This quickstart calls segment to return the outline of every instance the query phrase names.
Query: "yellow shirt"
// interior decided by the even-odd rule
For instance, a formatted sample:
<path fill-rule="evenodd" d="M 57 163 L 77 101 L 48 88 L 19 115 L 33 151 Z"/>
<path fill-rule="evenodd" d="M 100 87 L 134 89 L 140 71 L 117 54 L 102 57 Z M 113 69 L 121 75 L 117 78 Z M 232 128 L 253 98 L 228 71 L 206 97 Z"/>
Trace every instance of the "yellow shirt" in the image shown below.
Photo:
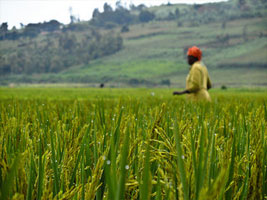
<path fill-rule="evenodd" d="M 207 90 L 207 87 L 211 88 L 211 82 L 209 76 L 208 71 L 206 67 L 203 63 L 199 62 L 195 62 L 190 69 L 190 71 L 186 79 L 186 89 L 193 93 L 188 94 L 188 98 L 192 100 L 197 100 L 195 101 L 202 100 L 211 101 L 210 95 L 209 94 Z"/>

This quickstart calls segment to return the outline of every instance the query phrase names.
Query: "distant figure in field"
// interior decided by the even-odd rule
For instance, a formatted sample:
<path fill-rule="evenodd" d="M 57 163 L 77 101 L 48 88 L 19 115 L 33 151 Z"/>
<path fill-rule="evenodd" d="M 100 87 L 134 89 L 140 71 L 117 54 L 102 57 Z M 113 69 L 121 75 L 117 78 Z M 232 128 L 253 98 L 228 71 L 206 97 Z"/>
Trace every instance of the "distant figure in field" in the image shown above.
<path fill-rule="evenodd" d="M 205 65 L 201 62 L 202 54 L 201 50 L 198 47 L 194 46 L 190 48 L 189 48 L 187 53 L 187 57 L 188 63 L 190 66 L 190 70 L 188 75 L 186 79 L 186 90 L 179 92 L 177 91 L 173 92 L 173 95 L 179 95 L 188 94 L 188 98 L 191 100 L 198 101 L 198 100 L 211 101 L 210 94 L 209 96 L 208 90 L 212 87 L 211 82 L 209 76 L 208 71 Z"/>
<path fill-rule="evenodd" d="M 104 83 L 101 83 L 100 86 L 100 88 L 104 88 L 105 84 L 104 86 Z"/>

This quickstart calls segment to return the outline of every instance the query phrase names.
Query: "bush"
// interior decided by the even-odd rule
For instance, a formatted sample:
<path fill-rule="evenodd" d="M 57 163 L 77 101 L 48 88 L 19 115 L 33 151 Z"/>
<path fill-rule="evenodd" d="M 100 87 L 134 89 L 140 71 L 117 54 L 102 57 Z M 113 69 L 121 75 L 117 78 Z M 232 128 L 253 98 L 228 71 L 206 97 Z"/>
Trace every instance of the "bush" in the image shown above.
<path fill-rule="evenodd" d="M 123 27 L 122 25 L 121 32 L 124 33 L 125 32 L 129 32 L 129 28 L 128 25 L 124 25 Z"/>
<path fill-rule="evenodd" d="M 136 85 L 140 84 L 140 81 L 138 79 L 132 78 L 134 79 L 130 79 L 128 83 L 131 85 Z"/>
<path fill-rule="evenodd" d="M 139 21 L 142 22 L 148 22 L 154 19 L 155 17 L 154 13 L 152 13 L 148 11 L 141 11 L 139 15 Z"/>
<path fill-rule="evenodd" d="M 169 87 L 170 87 L 171 83 L 171 81 L 169 79 L 165 79 L 160 82 L 162 84 L 160 85 L 165 85 Z"/>
<path fill-rule="evenodd" d="M 116 27 L 116 24 L 112 22 L 109 22 L 105 23 L 104 27 L 107 29 L 112 29 Z"/>
<path fill-rule="evenodd" d="M 224 85 L 222 85 L 221 88 L 222 90 L 226 90 L 228 88 Z"/>
<path fill-rule="evenodd" d="M 177 25 L 178 27 L 182 27 L 183 26 L 183 22 L 182 21 L 178 21 Z"/>

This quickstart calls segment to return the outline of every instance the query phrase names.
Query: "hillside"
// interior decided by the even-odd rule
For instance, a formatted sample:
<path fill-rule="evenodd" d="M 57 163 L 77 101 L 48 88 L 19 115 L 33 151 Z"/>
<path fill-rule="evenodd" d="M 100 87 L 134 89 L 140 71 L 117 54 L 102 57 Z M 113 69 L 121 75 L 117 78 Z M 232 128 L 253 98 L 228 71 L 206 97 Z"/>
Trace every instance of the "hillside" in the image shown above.
<path fill-rule="evenodd" d="M 71 82 L 85 83 L 94 84 L 105 83 L 110 86 L 118 87 L 123 86 L 153 86 L 166 85 L 174 87 L 183 87 L 188 70 L 185 53 L 189 46 L 196 45 L 200 47 L 203 51 L 203 60 L 208 68 L 215 87 L 219 87 L 223 85 L 234 87 L 250 86 L 254 87 L 267 86 L 267 16 L 258 15 L 238 17 L 238 13 L 224 15 L 232 18 L 215 17 L 207 22 L 208 19 L 206 13 L 215 6 L 220 5 L 219 8 L 227 7 L 229 2 L 222 5 L 218 4 L 209 4 L 195 8 L 187 5 L 167 5 L 158 7 L 146 8 L 146 10 L 155 14 L 155 19 L 146 23 L 135 23 L 128 25 L 128 31 L 121 33 L 121 26 L 116 26 L 112 28 L 112 32 L 116 34 L 120 34 L 123 40 L 123 45 L 122 49 L 112 54 L 110 53 L 103 57 L 94 59 L 87 63 L 80 64 L 78 63 L 55 73 L 12 74 L 6 75 L 1 77 L 1 84 L 8 84 L 12 82 L 44 83 Z M 18 42 L 14 41 L 0 41 L 0 53 L 6 53 L 7 49 L 10 51 L 17 48 Z M 88 34 L 88 30 L 87 29 L 77 32 L 71 32 L 76 36 L 78 40 Z M 185 14 L 189 9 L 193 9 L 197 12 L 196 17 L 199 21 L 189 19 L 190 14 Z M 177 19 L 169 13 L 174 13 L 179 7 L 179 15 L 184 16 Z M 102 29 L 100 26 L 99 31 L 103 33 L 108 34 L 110 30 Z M 41 35 L 30 41 L 37 41 L 46 36 Z"/>
<path fill-rule="evenodd" d="M 60 77 L 76 76 L 78 77 L 82 75 L 87 76 L 88 80 L 99 80 L 116 83 L 117 82 L 143 83 L 152 84 L 159 83 L 163 80 L 168 79 L 175 85 L 184 85 L 185 76 L 188 71 L 184 51 L 189 46 L 196 45 L 203 49 L 203 60 L 208 67 L 216 85 L 226 84 L 227 85 L 259 85 L 266 84 L 267 76 L 267 70 L 266 66 L 267 62 L 267 44 L 266 37 L 260 37 L 260 32 L 267 33 L 264 27 L 267 19 L 256 18 L 256 19 L 237 20 L 227 23 L 226 28 L 222 30 L 221 23 L 213 23 L 196 27 L 177 27 L 176 22 L 152 22 L 148 24 L 138 25 L 130 27 L 130 32 L 123 34 L 124 42 L 124 49 L 114 55 L 93 62 L 89 65 L 79 67 L 75 67 L 62 73 Z M 222 37 L 226 35 L 229 37 L 227 43 L 218 39 L 218 37 Z M 243 31 L 245 25 L 247 30 L 247 38 L 244 42 Z"/>

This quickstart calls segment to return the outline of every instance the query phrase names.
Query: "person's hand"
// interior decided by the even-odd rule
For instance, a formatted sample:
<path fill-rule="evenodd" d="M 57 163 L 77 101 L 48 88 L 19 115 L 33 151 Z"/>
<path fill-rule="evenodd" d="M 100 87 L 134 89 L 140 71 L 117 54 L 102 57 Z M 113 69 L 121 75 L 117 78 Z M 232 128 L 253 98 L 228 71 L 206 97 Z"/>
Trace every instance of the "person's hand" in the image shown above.
<path fill-rule="evenodd" d="M 173 95 L 181 95 L 183 93 L 176 91 L 175 92 L 174 90 Z"/>
<path fill-rule="evenodd" d="M 188 94 L 192 93 L 188 90 L 183 90 L 185 91 L 177 92 L 179 91 L 175 91 L 174 90 L 173 95 L 179 95 Z"/>

